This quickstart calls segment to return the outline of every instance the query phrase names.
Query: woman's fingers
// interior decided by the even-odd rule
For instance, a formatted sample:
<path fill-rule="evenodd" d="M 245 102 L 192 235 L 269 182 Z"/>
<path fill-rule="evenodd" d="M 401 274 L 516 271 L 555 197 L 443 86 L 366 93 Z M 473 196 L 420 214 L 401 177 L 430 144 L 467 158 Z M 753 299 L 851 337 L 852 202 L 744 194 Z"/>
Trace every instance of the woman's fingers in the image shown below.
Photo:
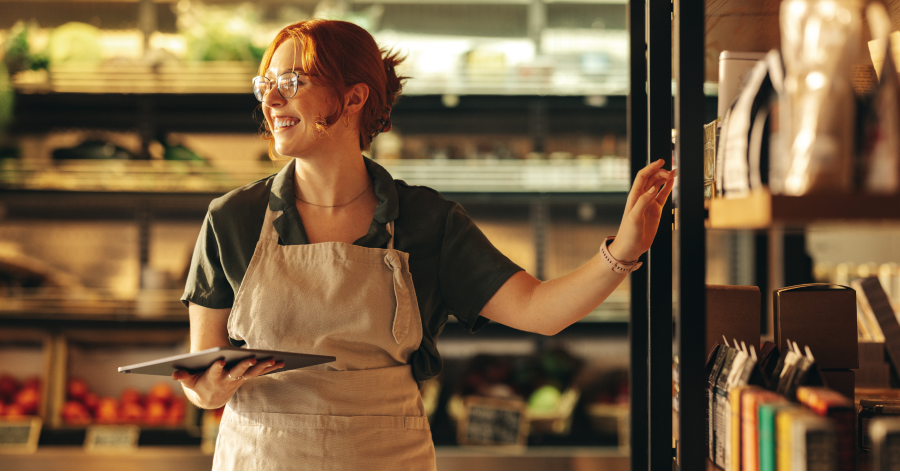
<path fill-rule="evenodd" d="M 641 194 L 633 209 L 638 214 L 642 214 L 650 203 L 650 202 L 654 200 L 656 195 L 657 190 L 656 187 L 650 187 L 648 190 Z"/>
<path fill-rule="evenodd" d="M 276 363 L 272 360 L 264 360 L 259 362 L 253 367 L 249 369 L 243 374 L 245 378 L 249 378 L 258 376 L 262 374 Z"/>
<path fill-rule="evenodd" d="M 188 372 L 184 370 L 176 370 L 172 375 L 173 380 L 178 381 L 188 388 L 192 388 L 196 383 L 196 377 L 192 375 Z"/>
<path fill-rule="evenodd" d="M 672 191 L 674 184 L 674 179 L 671 179 L 666 182 L 664 187 L 660 190 L 656 197 L 657 203 L 661 205 L 664 204 L 669 195 Z"/>
<path fill-rule="evenodd" d="M 285 366 L 284 362 L 276 362 L 275 364 L 269 367 L 267 367 L 261 375 L 267 374 L 271 372 L 282 368 Z"/>
<path fill-rule="evenodd" d="M 240 362 L 227 371 L 227 376 L 228 380 L 240 380 L 246 377 L 247 371 L 257 364 L 257 360 L 252 358 L 250 359 L 246 359 Z"/>
<path fill-rule="evenodd" d="M 661 167 L 666 163 L 662 158 L 648 165 L 639 171 L 633 183 L 626 205 L 626 214 L 636 203 L 638 198 L 651 186 L 655 186 L 658 180 L 668 178 L 669 172 Z"/>

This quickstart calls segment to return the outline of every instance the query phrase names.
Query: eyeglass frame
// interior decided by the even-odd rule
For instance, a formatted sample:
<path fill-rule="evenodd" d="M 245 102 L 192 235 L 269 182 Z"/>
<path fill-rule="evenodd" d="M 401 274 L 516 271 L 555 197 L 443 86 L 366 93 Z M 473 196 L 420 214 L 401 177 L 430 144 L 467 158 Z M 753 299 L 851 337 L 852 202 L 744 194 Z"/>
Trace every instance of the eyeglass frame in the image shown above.
<path fill-rule="evenodd" d="M 257 98 L 260 103 L 263 103 L 267 94 L 270 93 L 274 87 L 284 99 L 289 99 L 294 97 L 299 89 L 299 79 L 301 75 L 308 77 L 312 76 L 309 74 L 298 73 L 297 71 L 286 71 L 278 76 L 274 81 L 265 76 L 256 76 L 251 79 L 251 83 L 255 88 L 257 80 L 260 79 L 266 84 L 266 89 L 261 98 L 256 96 L 255 91 L 253 94 L 255 98 Z M 278 82 L 283 77 L 288 74 L 292 75 L 297 84 L 293 94 L 289 96 L 284 95 L 278 86 Z"/>

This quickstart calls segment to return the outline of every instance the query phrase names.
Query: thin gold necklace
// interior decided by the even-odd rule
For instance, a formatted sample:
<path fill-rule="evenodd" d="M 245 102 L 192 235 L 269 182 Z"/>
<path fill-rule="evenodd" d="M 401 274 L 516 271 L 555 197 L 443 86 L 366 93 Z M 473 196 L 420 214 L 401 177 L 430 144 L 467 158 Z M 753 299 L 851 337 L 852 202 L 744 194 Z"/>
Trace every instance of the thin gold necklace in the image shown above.
<path fill-rule="evenodd" d="M 312 203 L 304 200 L 295 195 L 295 198 L 301 202 L 313 206 L 327 208 L 333 208 L 340 207 L 348 205 L 352 203 L 361 197 L 372 184 L 371 180 L 365 188 L 364 188 L 362 192 L 355 197 L 349 201 L 341 204 L 333 205 L 324 205 Z"/>

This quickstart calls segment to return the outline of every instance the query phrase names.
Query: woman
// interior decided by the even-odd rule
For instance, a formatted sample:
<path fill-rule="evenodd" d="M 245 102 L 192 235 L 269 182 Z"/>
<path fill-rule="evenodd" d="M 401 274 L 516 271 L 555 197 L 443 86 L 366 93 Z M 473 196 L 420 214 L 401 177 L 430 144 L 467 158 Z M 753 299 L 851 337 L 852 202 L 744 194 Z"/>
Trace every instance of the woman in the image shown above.
<path fill-rule="evenodd" d="M 175 373 L 190 400 L 203 409 L 225 406 L 213 464 L 215 469 L 434 469 L 434 448 L 416 382 L 435 377 L 442 367 L 435 340 L 451 313 L 472 333 L 491 320 L 522 330 L 551 335 L 577 321 L 601 303 L 636 265 L 634 261 L 649 248 L 674 177 L 657 161 L 641 171 L 629 196 L 617 238 L 601 242 L 601 252 L 574 273 L 544 283 L 527 274 L 492 246 L 458 204 L 443 199 L 436 191 L 393 180 L 386 170 L 361 155 L 376 134 L 390 130 L 390 110 L 402 87 L 394 68 L 402 59 L 380 49 L 366 31 L 347 22 L 314 20 L 292 24 L 281 31 L 265 53 L 253 90 L 262 105 L 271 153 L 293 158 L 280 173 L 236 190 L 212 202 L 197 244 L 183 301 L 189 305 L 192 352 L 242 341 L 247 347 L 337 356 L 334 363 L 260 377 L 282 366 L 248 360 L 226 371 L 219 362 L 201 374 Z"/>

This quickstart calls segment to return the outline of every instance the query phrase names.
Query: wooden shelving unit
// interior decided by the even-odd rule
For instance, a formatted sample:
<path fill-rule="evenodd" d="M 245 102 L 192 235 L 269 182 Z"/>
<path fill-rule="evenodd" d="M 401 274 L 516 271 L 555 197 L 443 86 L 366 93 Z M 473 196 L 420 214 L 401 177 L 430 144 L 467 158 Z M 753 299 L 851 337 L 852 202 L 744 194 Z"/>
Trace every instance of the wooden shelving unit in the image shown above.
<path fill-rule="evenodd" d="M 711 199 L 709 205 L 709 228 L 720 229 L 766 229 L 774 225 L 799 226 L 822 221 L 842 221 L 855 222 L 862 221 L 895 220 L 900 218 L 900 196 L 892 195 L 875 195 L 827 193 L 799 196 L 772 195 L 767 191 L 757 191 L 744 198 L 728 199 Z"/>

